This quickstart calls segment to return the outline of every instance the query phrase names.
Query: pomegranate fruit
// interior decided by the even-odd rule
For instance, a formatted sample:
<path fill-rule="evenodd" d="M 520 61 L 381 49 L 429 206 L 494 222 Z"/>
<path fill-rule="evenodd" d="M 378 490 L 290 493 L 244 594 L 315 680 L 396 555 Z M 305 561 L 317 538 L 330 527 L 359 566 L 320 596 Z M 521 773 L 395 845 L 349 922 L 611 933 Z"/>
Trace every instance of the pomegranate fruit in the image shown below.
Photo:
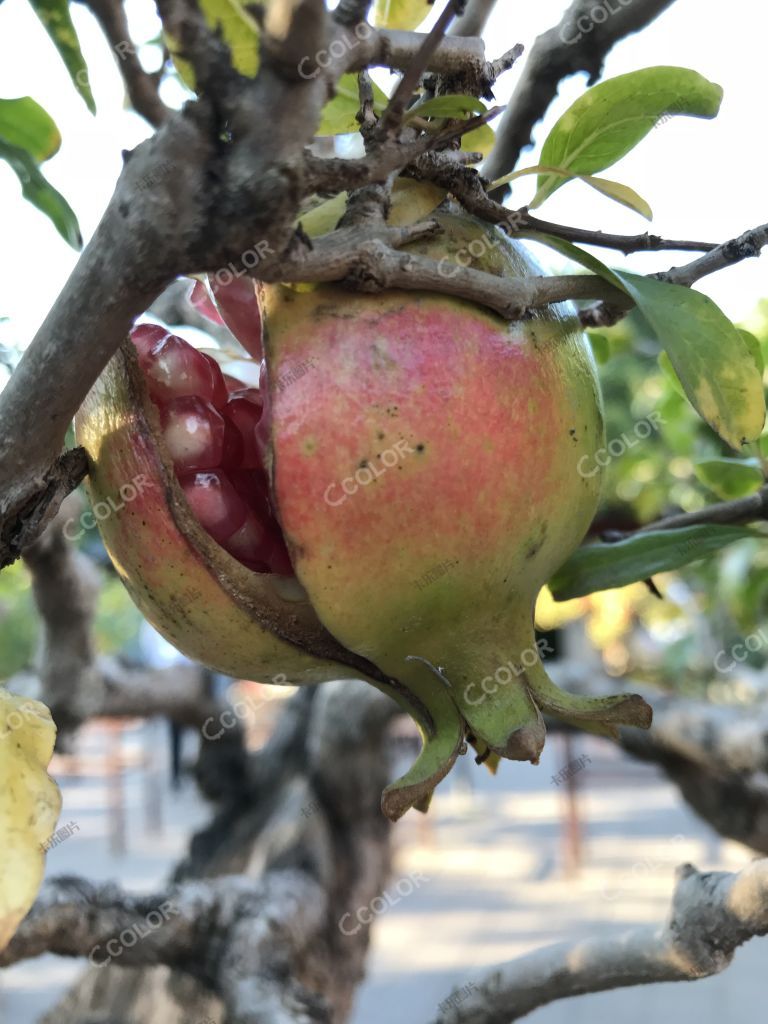
<path fill-rule="evenodd" d="M 533 609 L 539 589 L 582 540 L 598 504 L 599 478 L 581 476 L 576 467 L 604 443 L 600 396 L 587 342 L 563 311 L 553 309 L 516 324 L 463 300 L 433 293 L 352 294 L 335 285 L 306 289 L 272 284 L 261 288 L 265 354 L 258 390 L 222 374 L 215 362 L 158 326 L 138 326 L 96 384 L 76 420 L 78 439 L 91 455 L 91 499 L 102 502 L 132 479 L 144 478 L 135 499 L 100 523 L 107 549 L 134 599 L 151 622 L 183 652 L 229 674 L 307 684 L 352 674 L 391 694 L 417 720 L 424 743 L 412 770 L 385 791 L 382 807 L 394 819 L 412 805 L 423 808 L 468 738 L 491 764 L 501 757 L 537 761 L 544 741 L 543 712 L 608 735 L 620 724 L 649 725 L 650 709 L 634 694 L 595 700 L 564 693 L 547 679 L 534 638 Z M 462 263 L 501 277 L 534 275 L 538 269 L 506 235 L 460 213 L 439 212 L 440 235 L 408 246 L 407 251 L 436 259 L 449 278 Z M 239 284 L 229 313 L 221 288 L 215 296 L 222 320 L 241 333 L 253 359 L 262 356 L 262 335 L 254 285 Z"/>

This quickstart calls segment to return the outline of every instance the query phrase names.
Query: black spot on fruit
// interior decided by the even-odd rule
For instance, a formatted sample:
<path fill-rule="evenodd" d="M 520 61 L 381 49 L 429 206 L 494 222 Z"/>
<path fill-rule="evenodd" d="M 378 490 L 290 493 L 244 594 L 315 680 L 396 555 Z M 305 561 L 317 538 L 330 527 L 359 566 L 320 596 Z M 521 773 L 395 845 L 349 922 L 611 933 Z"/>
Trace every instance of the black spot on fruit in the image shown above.
<path fill-rule="evenodd" d="M 426 447 L 424 443 L 418 443 L 416 446 L 416 451 L 420 453 L 424 451 L 425 451 L 425 447 Z"/>
<path fill-rule="evenodd" d="M 543 545 L 547 532 L 547 523 L 542 523 L 539 528 L 538 535 L 531 540 L 525 550 L 525 559 L 528 560 L 533 559 Z"/>

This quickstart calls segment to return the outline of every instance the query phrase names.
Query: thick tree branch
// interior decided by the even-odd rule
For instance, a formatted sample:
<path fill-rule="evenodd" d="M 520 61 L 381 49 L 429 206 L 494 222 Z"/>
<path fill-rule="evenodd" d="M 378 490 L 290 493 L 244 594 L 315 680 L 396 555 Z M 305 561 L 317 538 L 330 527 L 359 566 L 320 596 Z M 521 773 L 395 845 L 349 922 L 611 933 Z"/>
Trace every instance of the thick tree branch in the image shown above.
<path fill-rule="evenodd" d="M 344 55 L 310 78 L 285 63 L 298 44 L 321 48 L 328 18 L 300 19 L 306 8 L 299 4 L 281 43 L 274 31 L 260 75 L 253 81 L 240 78 L 229 67 L 226 46 L 208 30 L 198 10 L 175 0 L 161 0 L 160 11 L 166 25 L 194 67 L 204 96 L 167 120 L 155 136 L 130 154 L 107 211 L 60 296 L 0 397 L 0 566 L 11 562 L 55 512 L 64 490 L 51 484 L 53 463 L 61 449 L 67 428 L 93 381 L 124 338 L 134 320 L 176 275 L 215 269 L 240 260 L 258 242 L 277 262 L 289 241 L 300 202 L 305 194 L 305 148 L 313 138 L 322 108 L 339 76 L 366 51 L 383 62 L 409 62 L 427 37 L 374 32 L 362 42 L 345 26 L 334 27 Z M 435 70 L 454 67 L 466 59 L 485 66 L 481 40 L 451 39 L 439 44 L 429 64 Z M 263 118 L 263 110 L 281 109 L 280 119 Z M 35 410 L 44 407 L 43 419 Z"/>
<path fill-rule="evenodd" d="M 384 890 L 389 862 L 389 825 L 379 813 L 380 789 L 387 780 L 386 734 L 398 707 L 361 680 L 302 690 L 289 700 L 267 745 L 247 761 L 239 761 L 221 793 L 218 815 L 193 841 L 191 855 L 166 891 L 150 896 L 132 896 L 116 888 L 70 878 L 50 880 L 0 961 L 6 965 L 50 951 L 66 956 L 88 957 L 99 969 L 98 994 L 89 997 L 89 1011 L 95 1014 L 99 1000 L 108 1000 L 115 967 L 151 968 L 162 964 L 196 979 L 224 1002 L 226 1024 L 325 1024 L 345 1018 L 362 973 L 372 915 L 364 913 Z M 79 1019 L 75 1008 L 72 1017 L 58 1009 L 57 1022 Z M 233 831 L 239 838 L 232 852 Z"/>
<path fill-rule="evenodd" d="M 449 0 L 439 16 L 432 29 L 426 36 L 417 52 L 409 63 L 396 87 L 382 116 L 379 127 L 382 137 L 392 133 L 399 127 L 408 104 L 411 100 L 422 76 L 429 66 L 434 55 L 444 38 L 448 28 L 455 17 L 460 4 L 459 0 Z"/>
<path fill-rule="evenodd" d="M 347 70 L 360 70 L 366 67 L 379 66 L 404 71 L 418 55 L 427 38 L 428 34 L 395 30 L 380 30 L 371 33 L 361 40 L 358 47 L 351 49 Z M 478 37 L 446 36 L 441 42 L 430 58 L 427 66 L 429 70 L 444 75 L 464 74 L 480 82 L 486 73 L 487 65 L 483 40 Z"/>
<path fill-rule="evenodd" d="M 207 719 L 220 716 L 226 708 L 215 703 L 207 694 L 207 671 L 201 666 L 189 663 L 156 670 L 127 667 L 115 658 L 96 655 L 92 633 L 96 601 L 101 580 L 95 564 L 69 540 L 83 534 L 83 503 L 76 493 L 66 498 L 57 516 L 37 541 L 26 549 L 24 559 L 31 575 L 34 596 L 41 623 L 41 638 L 35 664 L 36 674 L 24 672 L 8 681 L 10 690 L 42 701 L 49 707 L 58 728 L 57 744 L 66 747 L 70 734 L 87 719 L 94 716 L 147 717 L 162 715 L 180 724 L 201 728 Z"/>
<path fill-rule="evenodd" d="M 78 495 L 73 494 L 64 502 L 57 518 L 33 545 L 26 549 L 25 561 L 32 577 L 33 591 L 42 627 L 38 660 L 43 700 L 49 707 L 59 729 L 66 732 L 94 713 L 102 698 L 92 636 L 92 622 L 101 581 L 95 566 L 65 538 L 65 529 L 83 509 Z"/>
<path fill-rule="evenodd" d="M 331 1021 L 321 1003 L 290 978 L 296 966 L 292 958 L 300 956 L 308 939 L 324 924 L 328 898 L 322 887 L 306 872 L 289 868 L 270 872 L 258 882 L 239 875 L 170 887 L 165 893 L 134 897 L 111 885 L 95 885 L 73 877 L 46 881 L 35 905 L 0 960 L 1 967 L 48 952 L 63 956 L 86 957 L 95 968 L 114 962 L 122 967 L 143 967 L 163 964 L 204 980 L 223 997 L 230 1024 L 306 1024 Z"/>
<path fill-rule="evenodd" d="M 679 868 L 669 917 L 663 927 L 642 927 L 617 935 L 549 946 L 499 967 L 474 984 L 473 990 L 455 1003 L 447 1015 L 436 1018 L 434 1024 L 506 1024 L 554 1001 L 586 993 L 667 981 L 690 981 L 718 973 L 728 966 L 736 949 L 751 938 L 768 933 L 768 861 L 759 859 L 737 873 L 717 872 L 701 873 L 688 863 Z"/>
<path fill-rule="evenodd" d="M 590 85 L 599 79 L 605 57 L 618 40 L 644 28 L 671 4 L 674 0 L 635 0 L 627 4 L 600 7 L 601 13 L 610 15 L 599 21 L 591 13 L 597 8 L 593 0 L 574 0 L 559 24 L 537 38 L 530 52 L 497 133 L 497 143 L 482 170 L 492 181 L 513 170 L 523 148 L 531 142 L 532 129 L 548 109 L 563 79 L 580 71 L 588 72 Z M 504 189 L 499 191 L 498 199 L 505 193 Z"/>
<path fill-rule="evenodd" d="M 314 241 L 311 249 L 283 259 L 279 268 L 259 276 L 264 280 L 299 281 L 342 282 L 358 290 L 372 292 L 394 288 L 441 292 L 476 302 L 495 310 L 508 319 L 518 319 L 534 308 L 575 297 L 587 298 L 596 294 L 618 299 L 621 295 L 613 286 L 596 276 L 584 275 L 500 279 L 494 275 L 437 261 L 408 251 L 399 251 L 394 247 L 418 237 L 427 237 L 438 229 L 436 222 L 428 222 L 403 228 L 382 227 L 368 224 L 339 229 Z"/>

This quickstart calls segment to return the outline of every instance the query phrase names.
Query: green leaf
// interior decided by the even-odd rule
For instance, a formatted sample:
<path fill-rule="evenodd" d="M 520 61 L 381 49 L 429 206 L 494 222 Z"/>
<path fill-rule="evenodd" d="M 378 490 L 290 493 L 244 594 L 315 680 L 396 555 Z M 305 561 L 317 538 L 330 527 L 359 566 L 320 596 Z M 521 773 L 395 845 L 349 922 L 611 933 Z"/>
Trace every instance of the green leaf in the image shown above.
<path fill-rule="evenodd" d="M 646 200 L 630 187 L 622 183 L 600 177 L 589 175 L 581 175 L 580 179 L 602 194 L 639 214 L 649 221 L 653 219 L 652 209 Z"/>
<path fill-rule="evenodd" d="M 30 154 L 36 163 L 40 163 L 48 159 L 58 151 L 61 143 L 61 136 L 54 121 L 41 106 L 28 96 L 16 99 L 0 99 L 0 138 L 10 145 L 24 149 Z"/>
<path fill-rule="evenodd" d="M 656 573 L 670 571 L 712 554 L 734 541 L 750 537 L 762 537 L 756 531 L 743 527 L 702 524 L 674 530 L 661 530 L 642 532 L 618 543 L 585 545 L 579 548 L 548 583 L 556 600 L 561 601 L 584 596 L 598 591 L 616 588 L 647 579 Z"/>
<path fill-rule="evenodd" d="M 761 346 L 759 340 L 750 332 L 740 328 L 736 328 L 747 345 L 748 348 L 757 368 L 762 376 L 764 369 L 764 360 Z"/>
<path fill-rule="evenodd" d="M 408 30 L 416 29 L 427 16 L 430 10 L 429 0 L 376 0 L 372 18 L 373 24 L 378 28 Z"/>
<path fill-rule="evenodd" d="M 404 178 L 397 178 L 393 184 L 391 204 L 387 222 L 394 226 L 406 226 L 417 222 L 429 216 L 445 198 L 446 191 L 430 183 Z M 299 219 L 303 229 L 309 237 L 316 238 L 334 230 L 337 224 L 346 211 L 348 193 L 344 191 L 329 199 L 321 202 L 302 214 Z"/>
<path fill-rule="evenodd" d="M 244 76 L 254 78 L 258 72 L 260 61 L 259 26 L 254 18 L 238 0 L 200 0 L 199 5 L 207 23 L 214 31 L 220 34 L 223 41 L 229 48 L 233 68 Z M 176 39 L 164 32 L 164 41 L 170 52 L 175 67 L 184 84 L 193 91 L 197 89 L 192 65 L 179 56 L 179 46 Z"/>
<path fill-rule="evenodd" d="M 596 257 L 566 240 L 540 232 L 528 231 L 516 233 L 516 237 L 524 238 L 537 241 L 551 248 L 567 258 L 581 265 L 595 274 L 602 277 L 622 291 L 627 292 L 628 290 L 618 276 Z"/>
<path fill-rule="evenodd" d="M 445 94 L 428 99 L 413 106 L 407 112 L 406 119 L 409 120 L 415 117 L 422 117 L 464 119 L 471 114 L 473 115 L 485 113 L 487 108 L 482 101 L 470 95 L 456 94 Z"/>
<path fill-rule="evenodd" d="M 723 457 L 701 460 L 695 464 L 694 470 L 699 480 L 722 499 L 727 500 L 746 496 L 758 490 L 764 483 L 760 460 L 755 458 L 741 459 Z"/>
<path fill-rule="evenodd" d="M 650 324 L 665 349 L 689 400 L 701 417 L 735 450 L 759 437 L 763 428 L 766 413 L 762 379 L 746 342 L 740 333 L 710 298 L 692 289 L 616 270 L 613 275 L 618 277 Z"/>
<path fill-rule="evenodd" d="M 541 165 L 531 167 L 512 172 L 493 182 L 489 188 L 489 192 L 518 178 L 535 173 L 540 175 L 544 173 L 564 178 L 563 185 L 569 180 L 581 180 L 602 194 L 642 215 L 649 220 L 653 220 L 653 214 L 650 206 L 645 199 L 627 185 L 592 175 L 576 174 L 564 168 Z"/>
<path fill-rule="evenodd" d="M 707 118 L 716 117 L 722 97 L 722 89 L 694 71 L 683 68 L 662 66 L 644 69 L 603 81 L 586 92 L 557 121 L 542 147 L 541 163 L 581 174 L 593 174 L 612 165 L 638 144 L 663 116 L 676 114 Z M 538 178 L 538 190 L 530 208 L 538 206 L 563 183 L 557 176 L 543 173 Z"/>
<path fill-rule="evenodd" d="M 31 155 L 24 149 L 10 144 L 0 139 L 0 157 L 8 162 L 20 180 L 24 197 L 49 217 L 61 235 L 73 248 L 80 249 L 83 245 L 76 216 L 62 195 L 45 179 Z"/>
<path fill-rule="evenodd" d="M 30 4 L 54 43 L 75 87 L 91 112 L 95 114 L 96 108 L 89 82 L 88 71 L 70 13 L 68 0 L 30 0 Z"/>
<path fill-rule="evenodd" d="M 336 86 L 336 95 L 323 108 L 320 123 L 317 130 L 317 136 L 327 136 L 357 132 L 360 126 L 356 119 L 360 106 L 357 74 L 352 73 L 342 75 Z M 386 107 L 388 100 L 387 95 L 373 82 L 374 109 L 378 114 Z"/>
<path fill-rule="evenodd" d="M 311 238 L 317 238 L 335 229 L 336 225 L 346 211 L 348 193 L 344 191 L 331 198 L 320 203 L 299 217 L 299 223 L 306 234 Z"/>
<path fill-rule="evenodd" d="M 600 333 L 589 331 L 587 335 L 595 360 L 598 364 L 603 365 L 608 362 L 610 355 L 610 344 L 606 336 Z"/>
<path fill-rule="evenodd" d="M 755 364 L 748 342 L 710 298 L 692 289 L 608 268 L 598 259 L 567 241 L 535 232 L 525 232 L 518 236 L 539 241 L 587 268 L 628 293 L 650 324 L 664 348 L 688 399 L 702 418 L 735 450 L 761 436 L 766 412 L 761 372 Z"/>
<path fill-rule="evenodd" d="M 665 376 L 677 394 L 686 399 L 685 390 L 677 375 L 666 351 L 660 351 L 658 358 L 658 363 Z"/>

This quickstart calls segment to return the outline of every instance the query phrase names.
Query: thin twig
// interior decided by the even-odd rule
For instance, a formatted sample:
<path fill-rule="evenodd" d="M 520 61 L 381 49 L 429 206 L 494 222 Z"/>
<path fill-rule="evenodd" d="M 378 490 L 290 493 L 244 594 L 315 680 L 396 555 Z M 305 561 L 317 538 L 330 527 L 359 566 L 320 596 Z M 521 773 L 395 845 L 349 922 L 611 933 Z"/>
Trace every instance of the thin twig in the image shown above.
<path fill-rule="evenodd" d="M 91 11 L 98 22 L 114 54 L 117 66 L 123 79 L 132 107 L 155 128 L 166 121 L 171 112 L 160 99 L 158 76 L 144 70 L 130 35 L 123 0 L 83 0 L 85 6 Z"/>
<path fill-rule="evenodd" d="M 445 37 L 447 30 L 457 13 L 458 0 L 448 0 L 447 5 L 424 40 L 419 50 L 403 74 L 382 116 L 380 130 L 382 134 L 391 134 L 400 124 L 407 106 L 417 88 L 423 74 L 427 69 L 432 57 Z"/>
<path fill-rule="evenodd" d="M 712 504 L 702 509 L 692 512 L 675 514 L 647 524 L 635 531 L 618 534 L 615 539 L 621 539 L 640 533 L 651 531 L 677 529 L 703 524 L 733 525 L 768 519 L 768 485 L 751 495 L 730 501 Z"/>
<path fill-rule="evenodd" d="M 768 223 L 749 230 L 737 237 L 714 247 L 704 256 L 685 265 L 652 275 L 655 279 L 669 283 L 689 287 L 702 278 L 743 260 L 759 256 L 762 248 L 768 245 Z M 626 315 L 627 309 L 611 303 L 601 303 L 581 310 L 579 315 L 582 325 L 586 327 L 606 327 L 614 325 Z"/>
<path fill-rule="evenodd" d="M 574 0 L 558 24 L 537 38 L 532 48 L 497 132 L 497 142 L 483 170 L 492 181 L 513 170 L 524 147 L 530 143 L 533 128 L 546 112 L 556 95 L 561 81 L 578 71 L 587 71 L 591 85 L 599 78 L 605 58 L 616 42 L 646 26 L 674 1 L 672 0 L 638 0 L 611 8 L 607 16 L 599 20 L 590 13 L 597 8 L 593 0 Z M 506 190 L 500 189 L 497 198 L 501 198 Z M 601 9 L 604 13 L 609 9 L 605 5 Z"/>

